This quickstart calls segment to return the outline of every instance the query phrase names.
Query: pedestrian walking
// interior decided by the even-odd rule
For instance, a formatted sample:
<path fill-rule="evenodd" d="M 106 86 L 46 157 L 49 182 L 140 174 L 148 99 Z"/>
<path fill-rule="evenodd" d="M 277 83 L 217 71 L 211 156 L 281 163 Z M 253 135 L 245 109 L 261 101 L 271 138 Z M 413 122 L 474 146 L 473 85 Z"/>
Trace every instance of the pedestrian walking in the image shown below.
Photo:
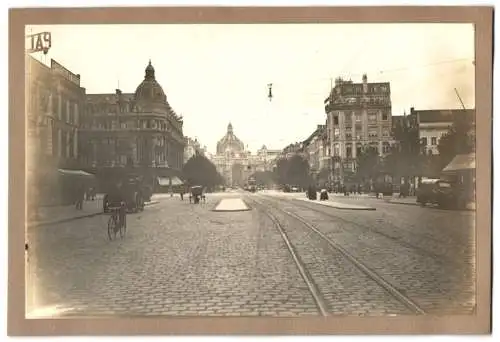
<path fill-rule="evenodd" d="M 75 206 L 77 210 L 82 210 L 83 208 L 83 202 L 85 194 L 85 189 L 83 185 L 79 185 L 81 186 L 77 186 L 75 193 L 76 198 L 75 199 Z"/>

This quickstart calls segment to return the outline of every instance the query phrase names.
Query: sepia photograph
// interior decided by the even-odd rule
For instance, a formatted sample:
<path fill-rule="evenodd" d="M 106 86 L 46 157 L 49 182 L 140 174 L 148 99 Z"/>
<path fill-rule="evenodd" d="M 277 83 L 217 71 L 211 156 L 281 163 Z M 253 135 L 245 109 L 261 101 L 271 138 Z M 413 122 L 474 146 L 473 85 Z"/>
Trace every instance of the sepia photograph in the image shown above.
<path fill-rule="evenodd" d="M 43 319 L 255 317 L 268 318 L 322 318 L 475 317 L 478 309 L 478 246 L 476 166 L 476 91 L 476 26 L 466 22 L 362 23 L 183 23 L 26 25 L 24 31 L 25 137 L 25 319 Z"/>

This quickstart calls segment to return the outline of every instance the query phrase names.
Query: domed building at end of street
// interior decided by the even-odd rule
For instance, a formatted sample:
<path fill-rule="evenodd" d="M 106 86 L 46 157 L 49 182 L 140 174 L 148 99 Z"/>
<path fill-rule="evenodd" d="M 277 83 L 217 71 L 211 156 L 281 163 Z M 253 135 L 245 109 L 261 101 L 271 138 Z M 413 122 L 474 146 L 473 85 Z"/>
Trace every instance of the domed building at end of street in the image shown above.
<path fill-rule="evenodd" d="M 237 187 L 241 187 L 245 185 L 251 175 L 257 172 L 272 171 L 273 166 L 273 162 L 282 150 L 270 150 L 264 145 L 254 154 L 245 148 L 245 144 L 238 138 L 234 132 L 232 123 L 229 123 L 225 134 L 218 142 L 216 148 L 216 154 L 211 156 L 211 160 L 215 165 L 217 170 L 223 177 L 226 186 Z"/>

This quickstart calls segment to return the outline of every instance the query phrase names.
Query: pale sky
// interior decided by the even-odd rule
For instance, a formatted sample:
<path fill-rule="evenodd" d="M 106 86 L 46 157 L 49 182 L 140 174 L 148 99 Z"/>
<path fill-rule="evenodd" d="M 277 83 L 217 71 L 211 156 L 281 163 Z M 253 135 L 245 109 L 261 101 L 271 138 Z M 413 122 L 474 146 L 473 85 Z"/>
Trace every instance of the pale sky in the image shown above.
<path fill-rule="evenodd" d="M 52 35 L 52 47 L 47 56 L 33 55 L 49 65 L 51 57 L 76 74 L 81 74 L 81 84 L 88 94 L 101 93 L 113 93 L 118 86 L 123 92 L 133 93 L 144 77 L 144 70 L 150 58 L 155 69 L 157 81 L 162 85 L 170 104 L 178 114 L 184 116 L 184 134 L 199 140 L 211 152 L 215 151 L 217 141 L 224 135 L 229 121 L 233 124 L 235 134 L 254 152 L 264 144 L 271 149 L 281 149 L 290 143 L 303 140 L 311 134 L 318 124 L 324 124 L 326 118 L 323 101 L 328 96 L 331 80 L 339 76 L 361 83 L 362 73 L 367 73 L 369 82 L 391 82 L 392 115 L 401 115 L 412 107 L 419 109 L 461 108 L 454 87 L 458 90 L 467 108 L 474 108 L 474 33 L 472 24 L 334 24 L 170 25 L 68 25 L 27 27 L 27 32 L 51 31 Z M 268 100 L 267 83 L 273 83 L 273 101 Z"/>

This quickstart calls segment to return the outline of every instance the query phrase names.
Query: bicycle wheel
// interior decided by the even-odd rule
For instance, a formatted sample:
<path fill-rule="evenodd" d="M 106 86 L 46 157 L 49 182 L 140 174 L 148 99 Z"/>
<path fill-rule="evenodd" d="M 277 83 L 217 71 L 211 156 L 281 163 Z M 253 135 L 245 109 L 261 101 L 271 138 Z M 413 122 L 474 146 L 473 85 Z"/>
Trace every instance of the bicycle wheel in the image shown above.
<path fill-rule="evenodd" d="M 111 215 L 108 221 L 108 228 L 107 233 L 108 231 L 108 236 L 109 240 L 114 240 L 112 239 L 116 237 L 116 226 L 117 224 L 115 215 Z"/>
<path fill-rule="evenodd" d="M 123 219 L 123 222 L 121 222 L 120 229 L 120 237 L 123 238 L 124 238 L 126 231 L 126 215 Z"/>

